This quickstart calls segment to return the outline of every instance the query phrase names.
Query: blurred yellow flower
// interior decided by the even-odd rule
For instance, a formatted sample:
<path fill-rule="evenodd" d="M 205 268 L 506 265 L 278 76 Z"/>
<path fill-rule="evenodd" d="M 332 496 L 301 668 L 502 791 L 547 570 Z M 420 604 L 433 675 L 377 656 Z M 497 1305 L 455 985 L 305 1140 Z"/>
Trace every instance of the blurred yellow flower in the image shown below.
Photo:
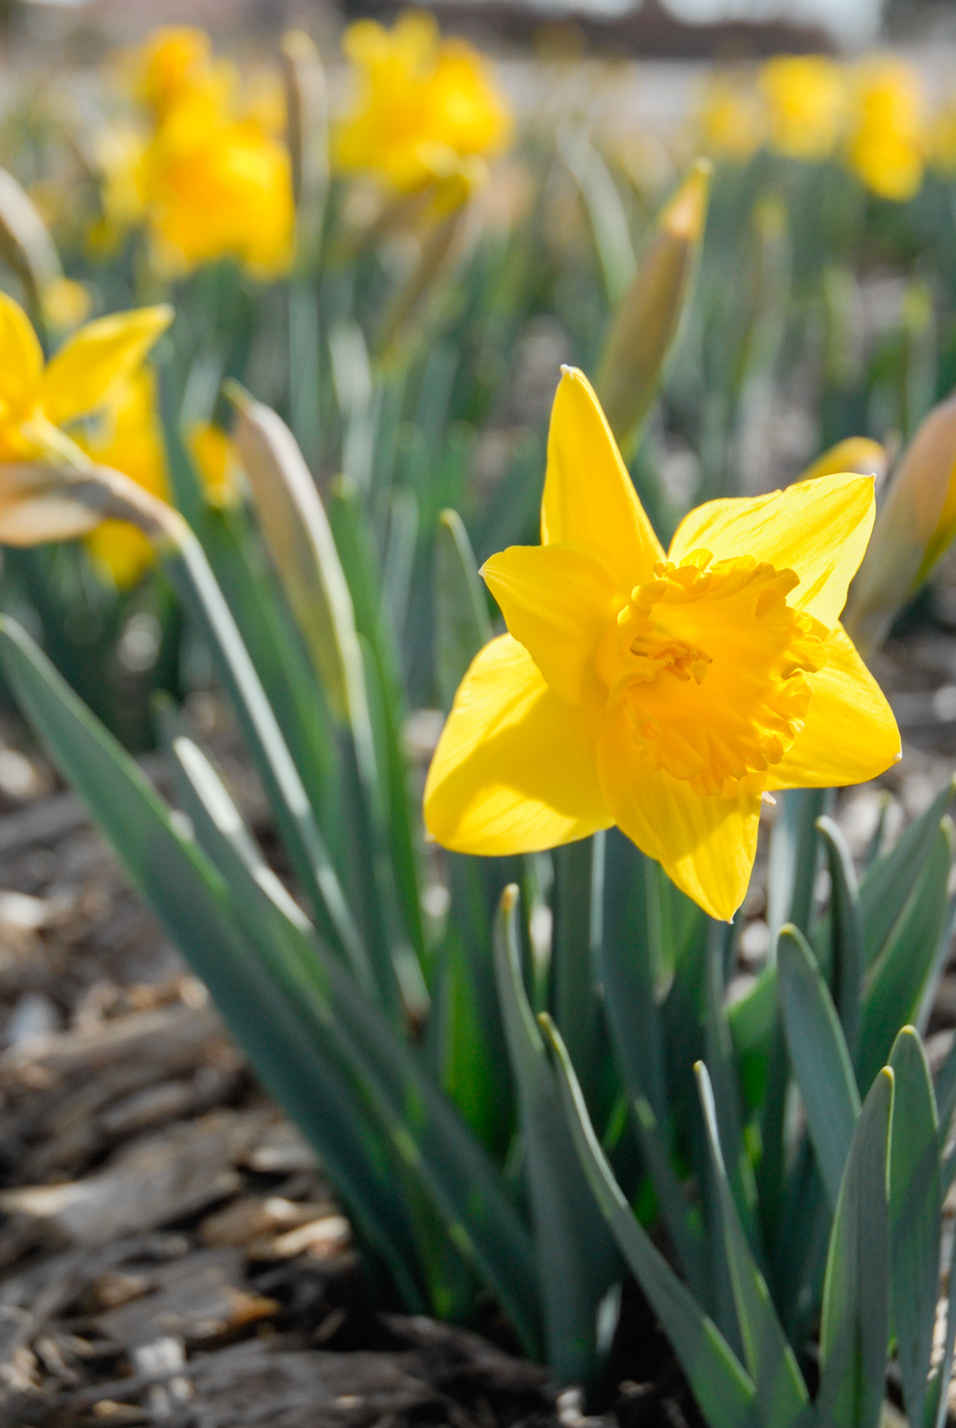
<path fill-rule="evenodd" d="M 902 202 L 912 198 L 921 187 L 930 138 L 925 110 L 923 90 L 918 72 L 909 63 L 889 57 L 875 57 L 859 63 L 852 77 L 850 115 L 847 155 L 850 165 L 869 188 L 883 198 Z"/>
<path fill-rule="evenodd" d="M 90 292 L 79 282 L 63 277 L 49 281 L 40 294 L 44 319 L 53 329 L 61 331 L 75 327 L 88 316 L 91 304 Z"/>
<path fill-rule="evenodd" d="M 253 87 L 247 107 L 240 102 L 239 75 L 232 65 L 212 60 L 207 35 L 186 28 L 157 31 L 138 55 L 138 77 L 133 89 L 145 107 L 145 124 L 104 133 L 99 146 L 106 235 L 121 233 L 134 223 L 146 223 L 159 265 L 172 274 L 224 257 L 233 257 L 264 277 L 282 273 L 291 264 L 294 227 L 294 206 L 289 153 L 276 136 L 279 119 L 274 87 L 267 96 L 261 82 Z"/>
<path fill-rule="evenodd" d="M 945 177 L 952 177 L 956 172 L 956 98 L 950 97 L 942 105 L 933 117 L 930 142 L 932 163 Z"/>
<path fill-rule="evenodd" d="M 229 435 L 219 427 L 209 422 L 196 422 L 191 425 L 187 434 L 188 447 L 203 485 L 205 496 L 211 506 L 225 507 L 235 504 L 239 498 L 240 461 L 235 445 Z"/>
<path fill-rule="evenodd" d="M 754 860 L 761 799 L 764 791 L 801 786 L 826 787 L 872 779 L 899 757 L 900 738 L 891 709 L 839 623 L 848 584 L 863 555 L 874 518 L 873 478 L 845 474 L 822 476 L 768 496 L 710 501 L 685 517 L 666 556 L 643 510 L 593 391 L 580 371 L 566 370 L 556 395 L 550 430 L 539 548 L 514 547 L 487 560 L 482 573 L 503 611 L 509 632 L 485 645 L 465 675 L 429 770 L 425 793 L 425 823 L 440 844 L 467 853 L 501 855 L 546 849 L 616 824 L 714 918 L 730 919 L 744 898 Z"/>
<path fill-rule="evenodd" d="M 92 321 L 73 334 L 46 365 L 39 342 L 22 307 L 0 291 L 0 462 L 22 461 L 75 452 L 77 443 L 71 438 L 76 423 L 109 410 L 125 390 L 132 376 L 140 369 L 151 347 L 173 319 L 171 309 L 163 305 L 109 316 Z"/>
<path fill-rule="evenodd" d="M 846 111 L 846 81 L 842 66 L 824 56 L 775 56 L 764 65 L 758 82 L 767 105 L 770 143 L 777 151 L 791 157 L 811 161 L 824 160 L 833 153 L 840 139 Z"/>
<path fill-rule="evenodd" d="M 373 20 L 358 20 L 347 29 L 343 44 L 356 76 L 357 92 L 352 108 L 334 125 L 332 158 L 339 171 L 372 173 L 397 189 L 409 192 L 454 168 L 461 158 L 491 154 L 504 148 L 511 130 L 511 116 L 506 102 L 494 84 L 487 63 L 469 44 L 457 39 L 442 40 L 435 19 L 423 12 L 407 11 L 389 31 Z"/>
<path fill-rule="evenodd" d="M 697 122 L 703 147 L 712 157 L 741 162 L 751 157 L 764 143 L 766 136 L 767 116 L 762 97 L 748 78 L 743 75 L 717 72 L 708 80 L 698 112 Z"/>
<path fill-rule="evenodd" d="M 51 460 L 76 464 L 86 456 L 123 472 L 157 495 L 165 494 L 165 473 L 152 374 L 142 366 L 151 347 L 172 319 L 171 309 L 161 306 L 108 316 L 88 323 L 67 340 L 47 365 L 38 340 L 23 309 L 7 295 L 0 292 L 0 463 L 15 465 Z M 95 559 L 110 568 L 118 583 L 131 582 L 142 568 L 143 552 L 122 533 L 107 555 L 113 523 L 105 523 L 92 535 Z"/>
<path fill-rule="evenodd" d="M 150 369 L 140 367 L 122 387 L 91 433 L 78 439 L 78 444 L 95 462 L 121 472 L 158 498 L 167 500 L 169 495 L 164 446 L 158 417 L 155 375 Z M 95 566 L 122 591 L 137 583 L 154 559 L 153 545 L 141 531 L 127 522 L 106 519 L 86 537 L 86 544 Z"/>

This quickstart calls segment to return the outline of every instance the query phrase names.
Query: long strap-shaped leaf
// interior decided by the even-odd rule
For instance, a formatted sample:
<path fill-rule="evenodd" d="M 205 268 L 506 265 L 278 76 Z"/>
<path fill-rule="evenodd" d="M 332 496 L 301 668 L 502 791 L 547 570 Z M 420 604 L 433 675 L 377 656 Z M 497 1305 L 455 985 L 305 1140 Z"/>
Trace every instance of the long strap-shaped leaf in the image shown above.
<path fill-rule="evenodd" d="M 426 1078 L 411 1049 L 399 1040 L 380 1011 L 364 999 L 341 964 L 288 917 L 285 922 L 290 948 L 298 938 L 301 962 L 319 955 L 322 985 L 340 1049 L 347 1049 L 386 1107 L 393 1123 L 392 1140 L 409 1162 L 418 1166 L 458 1248 L 477 1264 L 529 1347 L 537 1346 L 537 1284 L 529 1236 L 487 1156 L 439 1090 Z M 65 772 L 80 792 L 134 883 L 146 894 L 173 937 L 189 952 L 197 945 L 178 887 L 175 869 L 195 866 L 201 857 L 173 828 L 162 804 L 120 746 L 84 708 L 23 630 L 6 620 L 0 624 L 0 656 L 24 708 Z M 217 975 L 217 986 L 229 980 L 213 958 L 203 959 Z M 226 997 L 227 1016 L 235 1009 L 233 1000 Z"/>
<path fill-rule="evenodd" d="M 819 1428 L 878 1428 L 884 1392 L 889 1320 L 888 1303 L 889 1281 L 887 1230 L 887 1163 L 894 1076 L 888 1066 L 879 1072 L 860 1112 L 841 1188 L 830 1241 L 825 1283 L 821 1335 L 821 1380 L 816 1406 Z"/>
<path fill-rule="evenodd" d="M 928 984 L 938 969 L 939 957 L 945 952 L 944 939 L 948 910 L 946 892 L 953 861 L 953 827 L 946 817 L 940 823 L 906 905 L 871 972 L 864 996 L 857 1054 L 858 1083 L 866 1087 L 888 1055 L 900 1026 L 916 1020 Z"/>
<path fill-rule="evenodd" d="M 405 1154 L 408 1141 L 406 1128 L 367 1076 L 340 1026 L 323 968 L 325 959 L 311 924 L 264 860 L 253 837 L 211 763 L 192 740 L 180 734 L 172 739 L 182 803 L 194 826 L 198 840 L 229 885 L 237 911 L 268 977 L 287 997 L 287 1022 L 300 1022 L 315 1051 L 347 1085 L 352 1096 L 351 1115 L 378 1147 L 382 1173 L 392 1177 L 392 1193 L 398 1204 L 392 1231 L 429 1282 L 431 1307 L 439 1313 L 447 1302 L 448 1284 L 469 1279 L 457 1250 L 449 1239 L 430 1198 L 423 1191 L 420 1165 Z M 443 1260 L 441 1282 L 431 1282 L 436 1254 Z"/>
<path fill-rule="evenodd" d="M 517 925 L 518 888 L 511 884 L 502 895 L 495 926 L 495 967 L 510 1061 L 518 1088 L 529 1191 L 535 1223 L 542 1305 L 548 1341 L 548 1360 L 561 1382 L 587 1382 L 596 1372 L 597 1308 L 610 1286 L 619 1263 L 614 1242 L 588 1188 L 571 1139 L 555 1075 L 528 1002 L 522 977 Z"/>
<path fill-rule="evenodd" d="M 775 1312 L 766 1283 L 756 1264 L 741 1223 L 728 1178 L 720 1143 L 715 1103 L 709 1075 L 703 1062 L 695 1066 L 714 1175 L 717 1183 L 723 1231 L 739 1327 L 748 1369 L 755 1384 L 757 1413 L 764 1428 L 807 1428 L 812 1419 L 809 1396 L 794 1355 Z"/>
<path fill-rule="evenodd" d="M 828 988 L 806 940 L 796 927 L 784 926 L 778 941 L 778 984 L 791 1061 L 806 1112 L 810 1136 L 832 1209 L 836 1206 L 860 1105 L 849 1053 Z"/>
<path fill-rule="evenodd" d="M 940 1135 L 931 1077 L 922 1043 L 914 1027 L 905 1027 L 897 1037 L 889 1060 L 895 1075 L 890 1162 L 890 1256 L 892 1317 L 908 1421 L 917 1426 L 922 1420 L 933 1341 L 939 1283 L 940 1235 L 943 1195 L 940 1165 Z"/>
<path fill-rule="evenodd" d="M 259 768 L 296 871 L 310 895 L 317 918 L 330 939 L 344 951 L 362 985 L 374 984 L 368 958 L 308 801 L 308 797 L 258 675 L 252 663 L 233 616 L 196 537 L 183 522 L 178 546 L 165 551 L 167 569 L 179 592 L 209 641 L 220 676 L 232 696 L 237 716 Z"/>
<path fill-rule="evenodd" d="M 324 1155 L 364 1233 L 384 1256 L 409 1303 L 421 1302 L 413 1254 L 403 1242 L 403 1208 L 381 1158 L 381 1147 L 368 1140 L 351 1096 L 323 1058 L 321 1048 L 306 1036 L 272 979 L 266 976 L 236 923 L 229 895 L 221 876 L 198 847 L 172 824 L 168 810 L 133 761 L 73 694 L 25 634 L 10 620 L 0 624 L 0 657 L 24 711 L 47 744 L 61 769 L 80 793 L 134 885 L 148 899 L 171 936 L 209 987 L 217 1005 L 268 1087 Z"/>
<path fill-rule="evenodd" d="M 850 1052 L 854 1051 L 859 1025 L 861 984 L 864 967 L 863 926 L 858 886 L 851 853 L 841 829 L 831 818 L 824 816 L 816 822 L 826 852 L 832 887 L 830 914 L 833 963 L 832 980 L 834 1001 Z"/>
<path fill-rule="evenodd" d="M 941 791 L 931 805 L 909 827 L 889 854 L 878 859 L 869 866 L 860 883 L 860 904 L 863 927 L 865 958 L 868 966 L 876 959 L 909 898 L 914 884 L 924 864 L 936 836 L 940 821 L 953 798 L 956 780 L 951 780 Z"/>
<path fill-rule="evenodd" d="M 280 941 L 287 952 L 288 965 L 300 974 L 292 989 L 312 1002 L 341 1062 L 351 1065 L 373 1103 L 378 1122 L 444 1218 L 446 1230 L 459 1252 L 472 1262 L 494 1290 L 529 1346 L 537 1346 L 537 1288 L 528 1234 L 483 1149 L 436 1086 L 426 1077 L 413 1052 L 394 1034 L 381 1011 L 363 998 L 339 964 L 330 956 L 262 860 L 250 836 L 219 841 L 215 852 L 235 898 L 257 925 L 266 913 L 272 938 Z M 213 819 L 227 805 L 233 827 L 242 820 L 210 765 L 200 768 L 201 753 L 195 749 L 190 761 L 194 790 Z"/>
<path fill-rule="evenodd" d="M 651 1303 L 672 1344 L 710 1428 L 758 1428 L 755 1385 L 711 1319 L 705 1313 L 662 1256 L 636 1218 L 615 1179 L 594 1132 L 578 1082 L 557 1029 L 547 1016 L 540 1018 L 556 1055 L 565 1110 L 577 1152 L 592 1190 L 626 1260 Z"/>

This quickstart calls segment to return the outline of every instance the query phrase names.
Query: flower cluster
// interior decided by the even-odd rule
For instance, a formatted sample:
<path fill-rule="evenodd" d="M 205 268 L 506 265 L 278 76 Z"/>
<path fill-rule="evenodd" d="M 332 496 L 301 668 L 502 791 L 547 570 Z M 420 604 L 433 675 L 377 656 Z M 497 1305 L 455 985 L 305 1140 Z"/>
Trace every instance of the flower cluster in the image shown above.
<path fill-rule="evenodd" d="M 714 156 L 738 161 L 747 159 L 764 146 L 786 156 L 810 163 L 840 157 L 873 193 L 890 200 L 907 201 L 919 191 L 928 164 L 950 173 L 956 166 L 956 110 L 950 105 L 933 110 L 919 72 L 905 60 L 873 54 L 853 64 L 843 64 L 824 56 L 775 56 L 757 72 L 717 72 L 707 83 L 697 118 L 703 143 Z"/>
<path fill-rule="evenodd" d="M 173 275 L 223 257 L 233 257 L 263 277 L 283 272 L 292 260 L 294 208 L 289 154 L 280 136 L 285 119 L 281 98 L 274 90 L 244 91 L 234 65 L 212 58 L 208 37 L 198 29 L 172 28 L 156 31 L 132 60 L 132 88 L 138 111 L 133 122 L 104 131 L 99 142 L 104 215 L 97 237 L 109 243 L 133 225 L 146 225 L 157 262 Z"/>
<path fill-rule="evenodd" d="M 481 56 L 465 42 L 455 39 L 443 40 L 433 17 L 423 12 L 410 11 L 402 15 L 390 31 L 375 21 L 361 20 L 348 27 L 343 45 L 353 67 L 356 90 L 351 108 L 340 118 L 333 133 L 333 161 L 342 172 L 373 174 L 398 191 L 411 191 L 455 171 L 462 159 L 489 155 L 503 148 L 512 127 L 509 110 Z"/>

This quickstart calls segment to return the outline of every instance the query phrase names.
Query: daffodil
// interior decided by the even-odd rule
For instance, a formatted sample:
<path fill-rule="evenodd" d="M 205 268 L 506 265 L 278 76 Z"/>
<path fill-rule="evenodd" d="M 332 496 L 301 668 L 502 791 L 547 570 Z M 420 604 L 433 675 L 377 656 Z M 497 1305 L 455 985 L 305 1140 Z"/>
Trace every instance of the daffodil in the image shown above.
<path fill-rule="evenodd" d="M 146 225 L 158 266 L 174 274 L 223 257 L 233 257 L 264 277 L 283 272 L 291 263 L 294 228 L 294 207 L 290 158 L 276 131 L 282 124 L 273 89 L 264 97 L 262 85 L 254 86 L 244 104 L 237 70 L 232 65 L 212 59 L 208 36 L 191 28 L 171 28 L 154 33 L 135 58 L 133 90 L 143 109 L 141 122 L 107 131 L 101 136 L 98 153 L 103 179 L 104 220 L 94 236 L 100 244 L 140 222 Z"/>
<path fill-rule="evenodd" d="M 471 46 L 459 39 L 443 40 L 432 16 L 414 10 L 401 16 L 390 31 L 373 20 L 358 20 L 347 29 L 343 44 L 356 76 L 357 92 L 352 108 L 338 121 L 333 134 L 333 159 L 339 171 L 372 173 L 399 191 L 412 191 L 453 170 L 462 158 L 490 155 L 504 147 L 512 125 L 507 103 L 496 88 L 484 60 Z"/>
<path fill-rule="evenodd" d="M 123 386 L 92 428 L 78 438 L 78 444 L 98 464 L 119 471 L 158 498 L 168 501 L 169 493 L 165 452 L 158 412 L 155 376 L 151 370 L 144 367 L 135 372 Z M 138 582 L 155 559 L 152 544 L 144 534 L 129 522 L 106 519 L 86 537 L 86 545 L 96 568 L 121 590 L 129 589 Z"/>
<path fill-rule="evenodd" d="M 748 77 L 733 73 L 716 73 L 709 78 L 698 111 L 697 120 L 701 141 L 706 151 L 714 157 L 740 162 L 747 160 L 760 149 L 766 138 L 767 122 L 766 108 L 762 97 Z"/>
<path fill-rule="evenodd" d="M 905 201 L 913 197 L 921 186 L 930 143 L 930 136 L 925 113 L 923 89 L 918 73 L 908 63 L 887 57 L 876 57 L 859 64 L 854 77 L 848 150 L 849 163 L 866 185 L 877 195 L 895 201 Z"/>
<path fill-rule="evenodd" d="M 164 305 L 101 317 L 80 328 L 62 345 L 50 361 L 45 364 L 42 348 L 25 312 L 13 299 L 0 291 L 0 462 L 27 461 L 61 455 L 72 461 L 78 452 L 75 435 L 82 435 L 82 422 L 107 410 L 115 402 L 171 320 L 173 312 Z"/>
<path fill-rule="evenodd" d="M 846 110 L 846 82 L 843 67 L 823 56 L 775 56 L 764 65 L 760 75 L 760 87 L 768 107 L 771 146 L 779 152 L 794 158 L 810 161 L 824 160 L 832 154 L 839 140 Z"/>
<path fill-rule="evenodd" d="M 711 501 L 688 514 L 665 554 L 641 506 L 594 393 L 582 373 L 567 369 L 555 396 L 538 548 L 514 547 L 488 559 L 482 571 L 509 628 L 478 654 L 464 678 L 429 771 L 425 794 L 426 825 L 438 842 L 458 851 L 494 855 L 540 850 L 584 837 L 615 823 L 710 915 L 726 920 L 740 907 L 753 866 L 761 799 L 773 790 L 869 780 L 899 758 L 900 742 L 892 711 L 839 623 L 849 581 L 861 561 L 874 517 L 873 480 L 855 475 L 823 475 L 770 496 Z"/>
<path fill-rule="evenodd" d="M 100 318 L 79 329 L 46 364 L 35 332 L 21 306 L 0 292 L 0 464 L 17 465 L 54 461 L 80 467 L 90 459 L 116 468 L 159 496 L 165 494 L 165 471 L 152 376 L 143 366 L 147 353 L 172 319 L 171 309 L 160 306 Z M 90 538 L 96 563 L 109 569 L 119 585 L 132 583 L 150 557 L 136 532 L 112 531 L 106 522 Z"/>

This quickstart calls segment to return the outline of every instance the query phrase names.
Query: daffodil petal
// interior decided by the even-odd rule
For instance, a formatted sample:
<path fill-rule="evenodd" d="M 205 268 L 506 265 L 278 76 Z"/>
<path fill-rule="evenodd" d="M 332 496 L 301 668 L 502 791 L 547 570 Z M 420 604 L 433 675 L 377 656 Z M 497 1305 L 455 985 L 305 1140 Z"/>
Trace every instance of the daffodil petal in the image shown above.
<path fill-rule="evenodd" d="M 43 353 L 36 335 L 23 309 L 7 294 L 0 292 L 0 405 L 17 414 L 31 405 L 40 383 L 43 366 Z"/>
<path fill-rule="evenodd" d="M 875 778 L 900 758 L 901 748 L 900 735 L 892 710 L 842 626 L 836 625 L 826 641 L 828 662 L 822 670 L 805 674 L 813 692 L 803 729 L 782 761 L 770 769 L 766 785 L 769 790 L 803 786 L 824 787 L 851 785 Z"/>
<path fill-rule="evenodd" d="M 511 634 L 524 645 L 554 692 L 569 703 L 578 704 L 596 691 L 587 687 L 597 641 L 616 613 L 613 581 L 597 556 L 588 550 L 562 545 L 535 547 L 512 547 L 488 559 L 481 572 L 501 609 Z"/>
<path fill-rule="evenodd" d="M 172 309 L 165 304 L 124 313 L 114 314 L 87 324 L 65 343 L 49 364 L 43 376 L 41 388 L 41 403 L 46 416 L 54 425 L 61 425 L 107 405 L 141 364 L 152 346 L 172 320 Z"/>
<path fill-rule="evenodd" d="M 613 822 L 602 793 L 597 770 L 596 746 L 604 711 L 599 699 L 582 706 L 570 706 L 552 692 L 524 647 L 507 634 L 492 641 L 479 652 L 464 678 L 432 762 L 426 785 L 424 807 L 426 826 L 439 843 L 456 851 L 493 856 L 542 850 L 589 835 Z"/>
<path fill-rule="evenodd" d="M 729 498 L 708 502 L 690 512 L 677 529 L 668 557 L 677 564 L 688 553 L 704 547 L 716 561 L 748 554 L 779 569 L 790 568 L 801 578 L 788 603 L 829 626 L 835 625 L 845 604 L 848 584 L 861 563 L 875 517 L 873 477 L 842 473 L 799 482 L 780 492 L 756 498 Z"/>
<path fill-rule="evenodd" d="M 604 792 L 616 823 L 646 855 L 661 863 L 672 881 L 712 917 L 730 921 L 745 897 L 755 857 L 760 804 L 759 792 L 742 792 L 734 798 L 696 795 L 687 782 L 644 765 L 637 756 L 629 716 L 623 708 L 609 717 L 599 744 L 598 761 Z"/>
<path fill-rule="evenodd" d="M 652 578 L 654 563 L 664 558 L 663 550 L 642 507 L 597 398 L 585 376 L 577 369 L 565 369 L 555 396 L 548 441 L 547 470 L 541 512 L 541 537 L 543 546 L 570 541 L 589 546 L 601 555 L 625 598 L 633 587 Z"/>

